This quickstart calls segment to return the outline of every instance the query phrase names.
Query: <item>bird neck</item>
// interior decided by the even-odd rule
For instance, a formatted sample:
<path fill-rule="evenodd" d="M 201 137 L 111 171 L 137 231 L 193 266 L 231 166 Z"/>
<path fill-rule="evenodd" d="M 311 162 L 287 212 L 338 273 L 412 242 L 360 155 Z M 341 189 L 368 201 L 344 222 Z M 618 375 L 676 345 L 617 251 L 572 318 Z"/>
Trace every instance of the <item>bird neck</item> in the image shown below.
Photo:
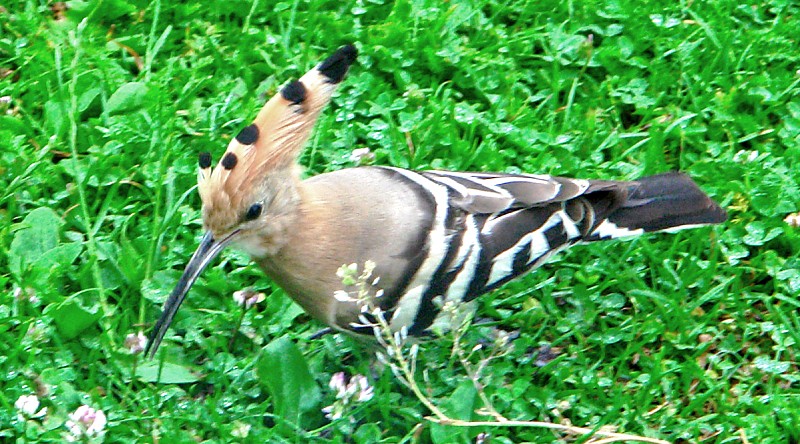
<path fill-rule="evenodd" d="M 351 206 L 346 204 L 352 197 L 352 193 L 330 183 L 317 181 L 297 182 L 295 188 L 299 197 L 299 203 L 291 223 L 284 232 L 287 241 L 273 254 L 256 257 L 256 261 L 269 277 L 279 284 L 282 288 L 312 316 L 328 324 L 336 324 L 335 311 L 331 306 L 337 302 L 332 296 L 334 291 L 343 288 L 341 278 L 337 277 L 336 270 L 349 258 L 358 257 L 354 251 L 360 239 L 347 240 L 347 236 L 343 236 L 343 226 L 349 218 L 353 218 Z"/>

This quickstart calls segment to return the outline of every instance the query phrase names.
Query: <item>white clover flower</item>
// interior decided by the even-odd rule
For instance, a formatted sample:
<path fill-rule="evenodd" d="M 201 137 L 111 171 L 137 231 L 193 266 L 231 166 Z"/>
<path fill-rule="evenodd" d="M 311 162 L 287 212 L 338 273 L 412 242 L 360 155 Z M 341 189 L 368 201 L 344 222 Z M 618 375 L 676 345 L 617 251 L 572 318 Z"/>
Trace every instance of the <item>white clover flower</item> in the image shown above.
<path fill-rule="evenodd" d="M 332 404 L 334 405 L 327 406 L 321 409 L 321 411 L 326 414 L 325 415 L 328 419 L 333 420 L 335 420 L 341 418 L 343 412 L 339 409 L 335 409 L 336 404 Z"/>
<path fill-rule="evenodd" d="M 86 405 L 82 405 L 69 415 L 69 419 L 64 425 L 71 431 L 67 439 L 71 441 L 75 441 L 85 436 L 89 437 L 101 435 L 104 431 L 107 423 L 106 416 L 102 410 L 97 410 Z"/>
<path fill-rule="evenodd" d="M 250 309 L 254 305 L 264 301 L 265 297 L 264 293 L 256 292 L 249 288 L 247 289 L 241 290 L 234 292 L 232 297 L 237 305 L 242 306 L 246 309 Z"/>
<path fill-rule="evenodd" d="M 356 375 L 351 379 L 351 384 L 358 389 L 356 393 L 356 401 L 360 402 L 364 402 L 370 400 L 374 395 L 374 390 L 372 386 L 370 386 L 368 381 L 366 377 L 362 375 Z"/>
<path fill-rule="evenodd" d="M 124 341 L 124 347 L 132 354 L 138 354 L 142 352 L 145 348 L 147 344 L 147 337 L 141 332 L 136 333 L 131 333 L 127 335 Z"/>
<path fill-rule="evenodd" d="M 329 382 L 329 387 L 335 391 L 335 400 L 333 404 L 322 409 L 328 419 L 333 420 L 341 418 L 346 411 L 348 406 L 354 403 L 366 402 L 374 397 L 374 389 L 370 385 L 366 377 L 362 375 L 354 375 L 348 382 L 344 372 L 338 372 L 333 374 Z"/>
<path fill-rule="evenodd" d="M 346 380 L 344 372 L 338 372 L 331 376 L 329 383 L 329 387 L 337 392 L 336 395 L 337 398 L 342 397 L 346 391 Z"/>
<path fill-rule="evenodd" d="M 15 403 L 15 408 L 21 411 L 24 415 L 30 416 L 35 413 L 39 406 L 39 402 L 38 398 L 34 395 L 21 395 Z"/>
<path fill-rule="evenodd" d="M 790 226 L 796 228 L 800 227 L 800 212 L 787 215 L 784 221 L 786 223 Z"/>
<path fill-rule="evenodd" d="M 26 300 L 32 304 L 36 305 L 41 301 L 36 294 L 35 290 L 29 287 L 23 289 L 19 287 L 15 287 L 13 291 L 13 295 L 15 299 L 19 301 Z"/>
<path fill-rule="evenodd" d="M 21 395 L 14 404 L 16 409 L 19 410 L 20 415 L 24 418 L 30 419 L 39 418 L 45 416 L 47 412 L 47 408 L 45 407 L 37 411 L 39 407 L 40 403 L 36 395 Z"/>
<path fill-rule="evenodd" d="M 349 161 L 358 164 L 369 162 L 375 159 L 375 154 L 371 152 L 370 148 L 359 148 L 352 151 L 349 157 Z"/>
<path fill-rule="evenodd" d="M 247 438 L 249 435 L 251 429 L 251 425 L 237 420 L 238 421 L 234 421 L 234 426 L 231 432 L 231 436 L 238 438 Z"/>

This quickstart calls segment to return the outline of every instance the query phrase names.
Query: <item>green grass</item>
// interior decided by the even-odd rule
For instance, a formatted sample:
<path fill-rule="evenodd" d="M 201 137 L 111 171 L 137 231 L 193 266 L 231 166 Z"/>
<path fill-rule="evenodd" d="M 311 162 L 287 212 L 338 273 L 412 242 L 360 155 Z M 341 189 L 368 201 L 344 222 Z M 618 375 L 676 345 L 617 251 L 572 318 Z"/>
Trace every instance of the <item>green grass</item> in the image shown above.
<path fill-rule="evenodd" d="M 179 384 L 156 383 L 130 378 L 134 366 L 149 368 L 122 347 L 126 335 L 148 329 L 196 245 L 201 231 L 199 199 L 195 191 L 197 152 L 208 150 L 219 157 L 230 138 L 252 119 L 264 100 L 344 43 L 356 42 L 361 56 L 323 117 L 301 160 L 310 175 L 353 165 L 347 159 L 354 148 L 371 147 L 379 164 L 413 168 L 547 173 L 590 178 L 625 179 L 671 170 L 684 170 L 729 211 L 730 221 L 718 227 L 575 248 L 534 273 L 482 298 L 478 316 L 495 320 L 495 327 L 520 333 L 504 355 L 491 361 L 481 380 L 495 409 L 508 418 L 601 427 L 678 442 L 797 442 L 800 438 L 800 390 L 796 352 L 800 338 L 800 232 L 782 221 L 800 206 L 800 6 L 790 0 L 773 0 L 751 5 L 730 1 L 496 1 L 370 0 L 269 2 L 217 1 L 185 3 L 108 0 L 67 2 L 67 11 L 54 11 L 45 2 L 6 2 L 0 15 L 0 227 L 0 440 L 61 442 L 67 415 L 83 403 L 103 410 L 109 418 L 106 442 L 472 442 L 480 431 L 491 434 L 492 442 L 562 442 L 563 436 L 540 428 L 446 428 L 422 419 L 431 413 L 388 371 L 371 371 L 371 352 L 351 339 L 334 335 L 310 340 L 321 325 L 311 320 L 239 252 L 228 251 L 197 282 L 165 342 L 168 370 Z M 450 339 L 421 344 L 418 381 L 441 408 L 460 419 L 482 419 L 474 388 L 450 353 Z M 370 375 L 377 395 L 336 422 L 327 421 L 319 409 L 334 402 L 327 380 L 337 371 Z M 19 396 L 38 392 L 49 413 L 44 420 L 21 420 L 13 406 Z M 230 294 L 250 285 L 268 294 L 267 300 L 241 318 Z M 492 339 L 492 326 L 472 326 L 464 340 L 471 345 Z M 553 348 L 556 358 L 542 366 L 536 363 L 544 344 Z M 247 439 L 239 438 L 243 424 L 251 427 Z M 38 299 L 15 298 L 20 289 Z"/>

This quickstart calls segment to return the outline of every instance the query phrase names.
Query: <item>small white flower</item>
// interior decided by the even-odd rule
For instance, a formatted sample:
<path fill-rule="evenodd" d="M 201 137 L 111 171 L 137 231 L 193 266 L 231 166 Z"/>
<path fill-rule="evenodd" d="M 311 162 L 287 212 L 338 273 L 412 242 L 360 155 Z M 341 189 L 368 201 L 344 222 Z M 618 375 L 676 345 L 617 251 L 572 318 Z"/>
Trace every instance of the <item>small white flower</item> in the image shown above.
<path fill-rule="evenodd" d="M 38 398 L 34 395 L 21 395 L 15 403 L 15 407 L 19 410 L 24 414 L 30 416 L 35 413 L 39 406 L 39 402 Z"/>
<path fill-rule="evenodd" d="M 47 412 L 47 407 L 38 410 L 40 403 L 36 395 L 21 395 L 15 403 L 15 407 L 23 417 L 28 419 L 39 418 L 45 416 Z"/>
<path fill-rule="evenodd" d="M 369 162 L 375 159 L 375 155 L 371 151 L 369 148 L 357 148 L 359 149 L 354 149 L 351 153 L 348 160 L 354 163 L 359 164 L 366 162 Z"/>
<path fill-rule="evenodd" d="M 329 387 L 337 392 L 336 396 L 339 397 L 346 391 L 346 383 L 345 376 L 344 372 L 338 372 L 331 376 L 329 383 Z"/>
<path fill-rule="evenodd" d="M 794 213 L 787 215 L 783 222 L 785 222 L 790 226 L 796 228 L 800 228 L 800 212 L 796 213 Z"/>
<path fill-rule="evenodd" d="M 334 420 L 342 417 L 348 406 L 356 402 L 365 402 L 371 399 L 374 395 L 374 389 L 370 386 L 366 377 L 362 375 L 354 375 L 348 382 L 344 372 L 338 372 L 331 376 L 329 387 L 335 391 L 335 400 L 332 405 L 324 407 L 322 411 L 329 419 Z"/>
<path fill-rule="evenodd" d="M 341 418 L 342 414 L 342 411 L 337 409 L 335 412 L 335 405 L 331 405 L 325 407 L 321 409 L 323 413 L 325 413 L 326 417 L 331 420 L 335 420 Z"/>
<path fill-rule="evenodd" d="M 358 388 L 356 399 L 359 402 L 364 402 L 370 400 L 374 396 L 374 392 L 373 387 L 370 386 L 368 381 L 366 377 L 362 375 L 355 375 L 351 381 L 351 383 Z"/>
<path fill-rule="evenodd" d="M 231 436 L 238 438 L 247 438 L 249 435 L 251 429 L 251 425 L 237 420 L 238 421 L 234 421 L 234 426 L 231 432 Z"/>
<path fill-rule="evenodd" d="M 35 305 L 41 301 L 36 294 L 35 290 L 29 287 L 23 289 L 19 287 L 15 287 L 13 293 L 14 298 L 19 301 L 26 300 Z"/>
<path fill-rule="evenodd" d="M 751 163 L 756 160 L 759 156 L 759 152 L 754 150 L 750 151 L 746 150 L 740 150 L 734 155 L 733 160 L 740 163 Z"/>
<path fill-rule="evenodd" d="M 336 273 L 337 277 L 342 278 L 354 275 L 357 271 L 358 267 L 356 263 L 352 263 L 348 265 L 343 265 L 338 269 Z"/>
<path fill-rule="evenodd" d="M 240 290 L 233 293 L 233 299 L 237 305 L 242 306 L 246 309 L 250 309 L 252 306 L 265 300 L 265 296 L 264 293 L 258 293 L 248 288 L 249 289 Z"/>
<path fill-rule="evenodd" d="M 132 354 L 138 354 L 143 351 L 147 344 L 147 337 L 141 332 L 136 333 L 131 333 L 127 335 L 124 341 L 124 347 Z"/>
<path fill-rule="evenodd" d="M 69 415 L 69 419 L 65 424 L 72 436 L 71 437 L 77 439 L 85 435 L 89 437 L 99 435 L 103 433 L 107 422 L 106 417 L 102 410 L 96 410 L 86 405 L 82 405 Z"/>
<path fill-rule="evenodd" d="M 351 297 L 349 293 L 343 290 L 336 290 L 334 293 L 334 298 L 339 301 L 342 302 L 353 302 L 356 300 L 355 299 Z"/>

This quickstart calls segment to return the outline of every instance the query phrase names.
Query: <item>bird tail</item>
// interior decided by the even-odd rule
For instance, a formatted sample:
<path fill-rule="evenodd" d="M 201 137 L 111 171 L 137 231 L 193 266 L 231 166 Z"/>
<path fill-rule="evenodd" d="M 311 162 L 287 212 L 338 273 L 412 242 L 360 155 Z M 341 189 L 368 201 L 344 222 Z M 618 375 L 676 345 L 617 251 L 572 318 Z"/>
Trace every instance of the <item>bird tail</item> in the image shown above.
<path fill-rule="evenodd" d="M 629 183 L 626 197 L 607 216 L 605 221 L 598 225 L 589 237 L 589 241 L 609 239 L 657 231 L 675 231 L 704 225 L 722 223 L 727 219 L 726 211 L 707 196 L 694 182 L 690 177 L 682 173 L 672 172 L 642 178 Z"/>

